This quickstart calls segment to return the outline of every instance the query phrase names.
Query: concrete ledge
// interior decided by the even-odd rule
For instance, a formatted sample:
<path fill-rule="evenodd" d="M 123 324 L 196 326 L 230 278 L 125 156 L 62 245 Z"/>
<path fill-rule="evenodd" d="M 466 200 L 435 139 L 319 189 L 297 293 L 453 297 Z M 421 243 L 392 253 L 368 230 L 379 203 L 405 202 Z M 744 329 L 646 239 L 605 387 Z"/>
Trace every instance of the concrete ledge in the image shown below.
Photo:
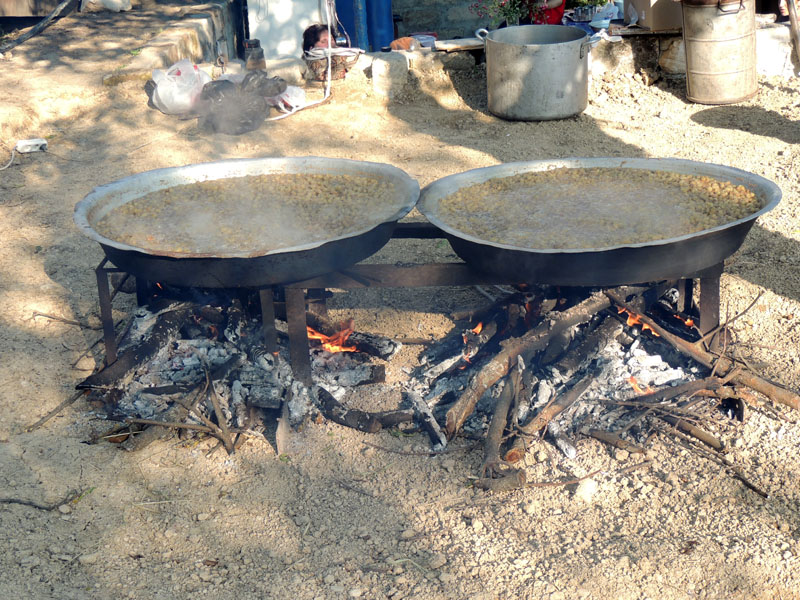
<path fill-rule="evenodd" d="M 125 81 L 150 79 L 153 70 L 166 68 L 183 58 L 188 58 L 197 63 L 215 61 L 218 55 L 218 30 L 221 34 L 229 28 L 221 23 L 233 23 L 229 10 L 229 4 L 221 0 L 217 2 L 211 2 L 201 6 L 213 8 L 208 12 L 199 11 L 199 7 L 186 7 L 182 11 L 185 17 L 174 23 L 153 38 L 129 64 L 103 77 L 103 85 L 116 85 Z"/>

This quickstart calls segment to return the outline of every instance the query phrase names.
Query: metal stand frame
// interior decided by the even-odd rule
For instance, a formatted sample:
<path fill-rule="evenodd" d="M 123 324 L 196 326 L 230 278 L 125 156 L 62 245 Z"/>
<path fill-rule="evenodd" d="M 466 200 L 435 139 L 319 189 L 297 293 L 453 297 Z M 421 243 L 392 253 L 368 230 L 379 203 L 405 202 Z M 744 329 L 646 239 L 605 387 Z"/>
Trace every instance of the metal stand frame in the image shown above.
<path fill-rule="evenodd" d="M 439 287 L 501 284 L 506 285 L 531 283 L 523 280 L 511 281 L 488 274 L 475 273 L 465 263 L 433 263 L 402 266 L 379 264 L 362 264 L 303 281 L 259 290 L 265 348 L 271 353 L 278 353 L 278 334 L 275 324 L 274 290 L 280 289 L 284 291 L 288 331 L 290 360 L 295 378 L 310 385 L 312 381 L 306 318 L 307 297 L 317 301 L 318 310 L 325 312 L 324 291 L 331 288 L 352 289 L 367 287 Z M 695 274 L 689 275 L 678 282 L 679 308 L 687 314 L 693 309 L 694 280 L 698 278 L 700 286 L 698 304 L 701 335 L 705 335 L 720 326 L 720 279 L 725 264 L 720 263 Z M 113 324 L 109 278 L 110 273 L 123 272 L 117 267 L 105 267 L 109 260 L 105 257 L 96 270 L 100 310 L 106 352 L 105 365 L 113 363 L 117 357 L 117 342 Z M 443 237 L 442 232 L 428 223 L 399 224 L 392 238 L 430 239 Z M 147 302 L 148 283 L 137 278 L 137 301 L 141 305 Z M 711 347 L 718 347 L 720 335 L 716 335 L 708 342 Z"/>

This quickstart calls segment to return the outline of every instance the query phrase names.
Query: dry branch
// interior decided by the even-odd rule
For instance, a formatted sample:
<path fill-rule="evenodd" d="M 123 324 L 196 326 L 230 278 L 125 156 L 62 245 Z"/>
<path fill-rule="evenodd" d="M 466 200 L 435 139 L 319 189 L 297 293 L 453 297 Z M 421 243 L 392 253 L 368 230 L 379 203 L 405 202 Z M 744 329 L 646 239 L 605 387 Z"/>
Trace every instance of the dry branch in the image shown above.
<path fill-rule="evenodd" d="M 590 436 L 600 441 L 616 448 L 625 450 L 632 453 L 644 453 L 644 450 L 640 447 L 627 440 L 625 440 L 613 433 L 595 429 L 591 429 L 586 433 Z"/>
<path fill-rule="evenodd" d="M 665 340 L 682 353 L 694 359 L 708 368 L 713 369 L 721 376 L 731 374 L 738 367 L 733 360 L 723 356 L 717 356 L 704 350 L 695 344 L 672 334 L 648 317 L 635 310 L 627 303 L 613 290 L 609 290 L 605 293 L 619 306 L 635 314 Z M 765 395 L 775 401 L 800 411 L 800 396 L 792 391 L 781 387 L 749 371 L 743 369 L 739 373 L 732 374 L 732 380 Z"/>
<path fill-rule="evenodd" d="M 508 377 L 496 403 L 486 437 L 485 445 L 484 460 L 480 470 L 481 476 L 491 478 L 498 474 L 502 462 L 500 456 L 500 447 L 508 420 L 508 415 L 515 393 L 514 385 L 511 377 Z"/>
<path fill-rule="evenodd" d="M 474 486 L 481 489 L 493 492 L 505 492 L 523 488 L 526 484 L 526 475 L 524 470 L 515 470 L 499 478 L 486 477 L 475 480 Z"/>

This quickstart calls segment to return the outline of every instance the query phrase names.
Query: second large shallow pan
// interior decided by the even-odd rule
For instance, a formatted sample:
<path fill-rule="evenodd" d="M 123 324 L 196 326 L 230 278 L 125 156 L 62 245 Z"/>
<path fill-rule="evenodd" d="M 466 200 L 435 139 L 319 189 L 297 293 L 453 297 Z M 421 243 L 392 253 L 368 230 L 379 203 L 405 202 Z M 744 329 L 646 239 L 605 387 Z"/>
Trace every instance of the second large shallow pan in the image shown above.
<path fill-rule="evenodd" d="M 397 221 L 413 208 L 419 196 L 419 184 L 402 170 L 387 164 L 316 157 L 237 159 L 154 170 L 134 175 L 96 188 L 75 206 L 74 220 L 79 229 L 100 244 L 109 260 L 119 268 L 145 280 L 184 287 L 229 288 L 259 288 L 306 279 L 347 267 L 377 252 L 390 238 Z M 295 240 L 290 238 L 293 227 L 291 217 L 280 225 L 281 236 L 288 239 L 275 248 L 266 232 L 250 246 L 231 251 L 208 248 L 201 251 L 167 251 L 150 248 L 146 243 L 132 245 L 104 236 L 95 226 L 112 210 L 152 192 L 200 181 L 237 178 L 251 175 L 284 174 L 323 174 L 365 176 L 377 179 L 391 187 L 392 193 L 379 204 L 377 200 L 365 202 L 351 222 L 335 231 L 329 231 L 326 219 L 320 217 L 312 235 L 308 234 L 307 223 L 297 224 Z M 267 215 L 276 208 L 268 193 L 257 198 L 257 209 Z M 333 207 L 344 198 L 319 198 Z M 176 226 L 193 227 L 189 221 Z"/>
<path fill-rule="evenodd" d="M 721 165 L 674 159 L 616 158 L 572 158 L 511 163 L 472 170 L 445 177 L 430 184 L 422 190 L 417 207 L 428 220 L 444 231 L 453 249 L 464 261 L 477 270 L 503 276 L 513 281 L 566 286 L 609 286 L 639 283 L 690 276 L 722 262 L 740 247 L 757 218 L 777 205 L 781 197 L 780 188 L 769 180 L 745 171 Z M 623 178 L 626 169 L 645 169 L 706 176 L 747 187 L 761 199 L 761 209 L 746 217 L 717 227 L 673 238 L 601 248 L 556 249 L 515 246 L 482 239 L 453 225 L 439 208 L 443 199 L 463 188 L 495 178 L 506 177 L 529 171 L 539 171 L 557 168 L 579 169 L 592 167 L 618 168 Z"/>

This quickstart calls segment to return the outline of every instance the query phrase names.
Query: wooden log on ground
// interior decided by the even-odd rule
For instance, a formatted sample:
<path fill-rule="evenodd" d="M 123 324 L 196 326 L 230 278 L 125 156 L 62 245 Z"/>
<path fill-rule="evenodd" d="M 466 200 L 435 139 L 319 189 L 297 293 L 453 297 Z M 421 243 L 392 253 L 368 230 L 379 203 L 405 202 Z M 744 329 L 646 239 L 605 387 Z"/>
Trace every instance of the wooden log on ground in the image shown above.
<path fill-rule="evenodd" d="M 596 429 L 589 429 L 587 433 L 590 436 L 598 440 L 615 448 L 622 449 L 632 453 L 639 453 L 643 454 L 644 450 L 640 447 L 627 440 L 625 440 L 613 433 Z"/>
<path fill-rule="evenodd" d="M 328 391 L 321 387 L 317 387 L 317 402 L 324 417 L 336 423 L 367 433 L 376 433 L 382 429 L 394 426 L 402 422 L 411 422 L 414 417 L 414 410 L 397 410 L 373 413 L 361 410 L 346 407 L 336 400 Z"/>
<path fill-rule="evenodd" d="M 475 487 L 488 491 L 495 492 L 506 492 L 524 488 L 526 484 L 527 478 L 524 470 L 516 470 L 498 478 L 485 477 L 477 479 L 474 483 Z"/>
<path fill-rule="evenodd" d="M 504 386 L 496 403 L 485 441 L 484 461 L 480 469 L 481 476 L 492 478 L 502 473 L 499 469 L 501 464 L 500 453 L 500 447 L 505 429 L 508 421 L 508 414 L 515 394 L 514 385 L 511 377 L 506 377 Z"/>

